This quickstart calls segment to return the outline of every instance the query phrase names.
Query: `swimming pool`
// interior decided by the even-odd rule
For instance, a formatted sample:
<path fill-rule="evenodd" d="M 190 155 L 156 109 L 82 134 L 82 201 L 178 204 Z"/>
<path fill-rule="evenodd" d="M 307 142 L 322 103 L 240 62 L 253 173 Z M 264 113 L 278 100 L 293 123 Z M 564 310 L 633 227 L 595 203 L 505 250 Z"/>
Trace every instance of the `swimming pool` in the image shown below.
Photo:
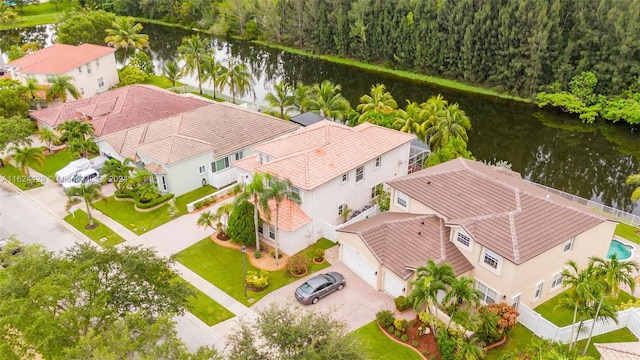
<path fill-rule="evenodd" d="M 612 239 L 607 255 L 607 259 L 611 259 L 612 255 L 615 254 L 618 260 L 625 260 L 630 259 L 632 255 L 635 247 L 628 245 L 624 244 L 619 241 Z"/>

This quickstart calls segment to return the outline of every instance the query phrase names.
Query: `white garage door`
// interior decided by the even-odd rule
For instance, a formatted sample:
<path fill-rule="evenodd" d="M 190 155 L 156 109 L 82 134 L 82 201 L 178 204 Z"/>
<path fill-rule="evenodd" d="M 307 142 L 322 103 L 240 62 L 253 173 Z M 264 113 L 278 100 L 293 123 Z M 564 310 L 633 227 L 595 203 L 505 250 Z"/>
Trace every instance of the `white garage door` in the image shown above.
<path fill-rule="evenodd" d="M 377 282 L 376 280 L 377 276 L 375 267 L 360 255 L 358 251 L 346 245 L 342 245 L 343 256 L 343 260 L 344 264 L 357 274 L 363 279 L 371 285 L 375 287 Z"/>
<path fill-rule="evenodd" d="M 384 272 L 384 291 L 395 298 L 404 294 L 404 289 L 405 285 L 403 281 L 388 271 L 386 269 Z"/>

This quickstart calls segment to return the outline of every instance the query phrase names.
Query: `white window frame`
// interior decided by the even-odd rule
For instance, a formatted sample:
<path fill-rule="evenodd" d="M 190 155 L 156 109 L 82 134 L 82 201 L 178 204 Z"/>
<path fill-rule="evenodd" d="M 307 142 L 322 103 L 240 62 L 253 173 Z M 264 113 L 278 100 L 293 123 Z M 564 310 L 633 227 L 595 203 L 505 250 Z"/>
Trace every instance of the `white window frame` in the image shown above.
<path fill-rule="evenodd" d="M 544 281 L 539 281 L 541 282 L 536 283 L 534 290 L 533 300 L 535 301 L 540 299 L 541 298 L 544 286 Z"/>
<path fill-rule="evenodd" d="M 551 286 L 551 290 L 554 290 L 562 286 L 563 281 L 563 277 L 562 272 L 558 272 L 552 276 Z"/>
<path fill-rule="evenodd" d="M 484 265 L 490 268 L 490 269 L 499 270 L 501 263 L 501 256 L 494 252 L 486 248 L 485 248 L 482 255 L 482 261 L 483 265 Z M 495 265 L 493 265 L 493 262 L 495 262 Z"/>
<path fill-rule="evenodd" d="M 493 289 L 487 285 L 481 282 L 476 279 L 476 289 L 480 291 L 482 295 L 480 299 L 483 304 L 487 304 L 496 303 L 498 299 L 498 292 Z M 493 297 L 489 296 L 493 294 Z"/>
<path fill-rule="evenodd" d="M 98 79 L 98 85 L 99 87 L 103 87 L 104 85 L 104 81 L 102 77 Z"/>
<path fill-rule="evenodd" d="M 96 66 L 97 69 L 98 67 L 99 69 L 100 65 L 99 59 L 97 59 L 95 60 Z"/>
<path fill-rule="evenodd" d="M 378 184 L 372 187 L 370 196 L 371 195 L 370 199 L 372 200 L 377 198 L 378 196 L 378 189 L 382 189 L 383 185 L 382 183 L 378 183 Z"/>
<path fill-rule="evenodd" d="M 198 169 L 199 176 L 200 175 L 201 175 L 205 173 L 206 171 L 206 166 L 204 165 L 200 165 Z"/>
<path fill-rule="evenodd" d="M 241 159 L 243 159 L 244 156 L 243 151 L 240 151 L 234 154 L 236 162 L 237 161 Z"/>
<path fill-rule="evenodd" d="M 275 236 L 276 230 L 274 227 L 270 226 L 268 226 L 268 235 L 269 239 L 275 240 Z"/>
<path fill-rule="evenodd" d="M 468 248 L 471 246 L 471 238 L 468 236 L 458 231 L 456 239 L 457 243 L 458 243 Z"/>
<path fill-rule="evenodd" d="M 227 157 L 225 157 L 217 160 L 211 163 L 211 169 L 212 173 L 218 173 L 223 171 L 229 168 L 230 166 L 229 158 Z M 216 163 L 220 162 L 221 160 L 223 163 L 223 167 L 219 169 L 218 168 L 218 164 Z"/>
<path fill-rule="evenodd" d="M 564 242 L 562 251 L 563 255 L 565 253 L 567 253 L 574 249 L 573 248 L 574 244 L 574 239 L 576 238 L 572 238 Z"/>
<path fill-rule="evenodd" d="M 84 88 L 82 87 L 80 87 L 80 91 L 81 95 L 84 95 L 85 93 Z"/>
<path fill-rule="evenodd" d="M 396 196 L 395 203 L 399 206 L 405 208 L 409 207 L 408 206 L 408 199 L 409 201 L 408 195 L 407 195 L 400 191 L 396 191 Z"/>
<path fill-rule="evenodd" d="M 82 67 L 80 67 L 82 66 L 78 67 L 78 70 L 81 75 L 82 71 Z"/>
<path fill-rule="evenodd" d="M 342 216 L 342 213 L 345 208 L 348 205 L 345 203 L 343 203 L 338 206 L 338 216 Z"/>
<path fill-rule="evenodd" d="M 341 179 L 341 183 L 346 183 L 348 182 L 349 174 L 350 173 L 344 173 L 343 175 L 342 173 Z"/>
<path fill-rule="evenodd" d="M 168 187 L 167 189 L 166 176 L 164 175 L 160 175 L 160 186 L 161 190 L 166 191 L 167 191 Z"/>
<path fill-rule="evenodd" d="M 87 62 L 86 66 L 87 70 L 87 74 L 90 75 L 92 72 L 92 70 L 89 62 L 88 64 Z"/>
<path fill-rule="evenodd" d="M 356 183 L 358 183 L 364 180 L 364 165 L 361 166 L 356 168 Z"/>
<path fill-rule="evenodd" d="M 380 156 L 376 158 L 375 158 L 374 163 L 374 165 L 375 163 L 374 168 L 377 169 L 381 167 L 381 158 Z"/>

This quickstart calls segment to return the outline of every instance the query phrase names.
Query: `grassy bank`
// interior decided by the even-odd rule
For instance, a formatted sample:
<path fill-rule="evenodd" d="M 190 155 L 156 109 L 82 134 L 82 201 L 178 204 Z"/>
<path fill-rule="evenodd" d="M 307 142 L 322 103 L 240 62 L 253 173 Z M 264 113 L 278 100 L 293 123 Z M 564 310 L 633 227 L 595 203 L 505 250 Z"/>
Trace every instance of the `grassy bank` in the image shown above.
<path fill-rule="evenodd" d="M 24 7 L 22 11 L 16 6 L 16 11 L 22 19 L 22 21 L 12 24 L 0 24 L 0 30 L 29 27 L 40 25 L 50 24 L 58 22 L 60 14 L 74 7 L 73 2 L 63 2 L 59 3 L 57 8 L 57 10 L 53 4 L 47 2 L 45 3 L 28 5 Z"/>

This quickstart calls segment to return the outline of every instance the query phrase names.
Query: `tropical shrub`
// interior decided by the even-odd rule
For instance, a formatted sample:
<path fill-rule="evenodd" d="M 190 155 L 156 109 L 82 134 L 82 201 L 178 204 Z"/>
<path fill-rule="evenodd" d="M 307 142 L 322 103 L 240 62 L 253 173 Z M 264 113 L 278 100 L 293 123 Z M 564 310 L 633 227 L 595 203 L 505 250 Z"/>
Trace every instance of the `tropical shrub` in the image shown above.
<path fill-rule="evenodd" d="M 255 251 L 253 254 L 254 258 L 256 259 L 260 259 L 262 256 L 262 252 L 260 251 Z"/>
<path fill-rule="evenodd" d="M 395 332 L 395 328 L 392 324 L 391 326 L 387 327 L 387 330 L 389 334 L 393 334 Z"/>
<path fill-rule="evenodd" d="M 616 306 L 616 310 L 625 310 L 631 308 L 640 308 L 640 298 L 637 298 L 633 300 L 629 300 L 625 303 L 620 304 Z"/>
<path fill-rule="evenodd" d="M 286 267 L 288 272 L 292 275 L 297 276 L 304 274 L 307 272 L 309 265 L 309 259 L 305 254 L 300 253 L 291 257 L 287 263 Z"/>
<path fill-rule="evenodd" d="M 394 299 L 395 306 L 397 310 L 402 312 L 403 311 L 411 307 L 411 303 L 409 302 L 405 296 L 399 296 Z"/>
<path fill-rule="evenodd" d="M 270 253 L 271 257 L 275 258 L 276 256 L 275 250 L 271 250 Z M 278 257 L 278 258 L 282 258 L 282 256 L 283 256 L 281 252 L 279 252 Z"/>
<path fill-rule="evenodd" d="M 270 274 L 262 269 L 259 273 L 249 270 L 251 271 L 247 271 L 246 281 L 248 287 L 255 291 L 261 291 L 268 287 L 269 283 L 268 278 Z"/>
<path fill-rule="evenodd" d="M 404 333 L 407 330 L 408 326 L 408 321 L 402 318 L 399 318 L 394 321 L 394 326 L 396 329 L 397 330 Z"/>
<path fill-rule="evenodd" d="M 140 209 L 148 209 L 164 203 L 168 201 L 174 197 L 174 194 L 166 194 L 151 200 L 149 202 L 143 203 L 136 198 L 136 206 Z"/>
<path fill-rule="evenodd" d="M 419 342 L 415 340 L 412 342 L 412 346 L 417 348 L 419 346 Z"/>
<path fill-rule="evenodd" d="M 401 334 L 401 332 L 396 330 L 394 333 L 395 337 L 400 338 Z"/>
<path fill-rule="evenodd" d="M 316 249 L 315 252 L 314 256 L 314 260 L 317 262 L 321 262 L 324 261 L 325 255 L 325 250 L 323 249 Z"/>
<path fill-rule="evenodd" d="M 383 328 L 387 328 L 394 325 L 394 322 L 395 318 L 393 312 L 389 310 L 383 310 L 376 313 L 376 319 L 379 325 Z"/>
<path fill-rule="evenodd" d="M 451 336 L 445 331 L 439 331 L 437 335 L 436 341 L 438 346 L 438 350 L 440 353 L 442 359 L 454 359 L 456 350 L 457 342 L 456 338 Z"/>
<path fill-rule="evenodd" d="M 498 332 L 500 334 L 506 335 L 516 324 L 519 313 L 514 307 L 509 305 L 505 303 L 493 303 L 485 306 L 488 311 L 497 315 L 500 317 L 497 324 Z"/>
<path fill-rule="evenodd" d="M 479 325 L 475 332 L 475 334 L 480 340 L 486 344 L 491 344 L 496 342 L 500 340 L 503 336 L 499 331 L 498 327 L 498 323 L 501 319 L 501 317 L 493 312 L 488 310 L 486 306 L 478 308 L 477 316 L 479 323 Z"/>
<path fill-rule="evenodd" d="M 254 212 L 254 205 L 247 201 L 244 201 L 237 205 L 233 210 L 229 216 L 227 232 L 230 237 L 232 242 L 242 245 L 251 245 L 255 244 L 255 235 Z"/>
<path fill-rule="evenodd" d="M 408 336 L 407 334 L 403 334 L 401 337 L 401 339 L 403 342 L 407 342 L 408 340 Z"/>

